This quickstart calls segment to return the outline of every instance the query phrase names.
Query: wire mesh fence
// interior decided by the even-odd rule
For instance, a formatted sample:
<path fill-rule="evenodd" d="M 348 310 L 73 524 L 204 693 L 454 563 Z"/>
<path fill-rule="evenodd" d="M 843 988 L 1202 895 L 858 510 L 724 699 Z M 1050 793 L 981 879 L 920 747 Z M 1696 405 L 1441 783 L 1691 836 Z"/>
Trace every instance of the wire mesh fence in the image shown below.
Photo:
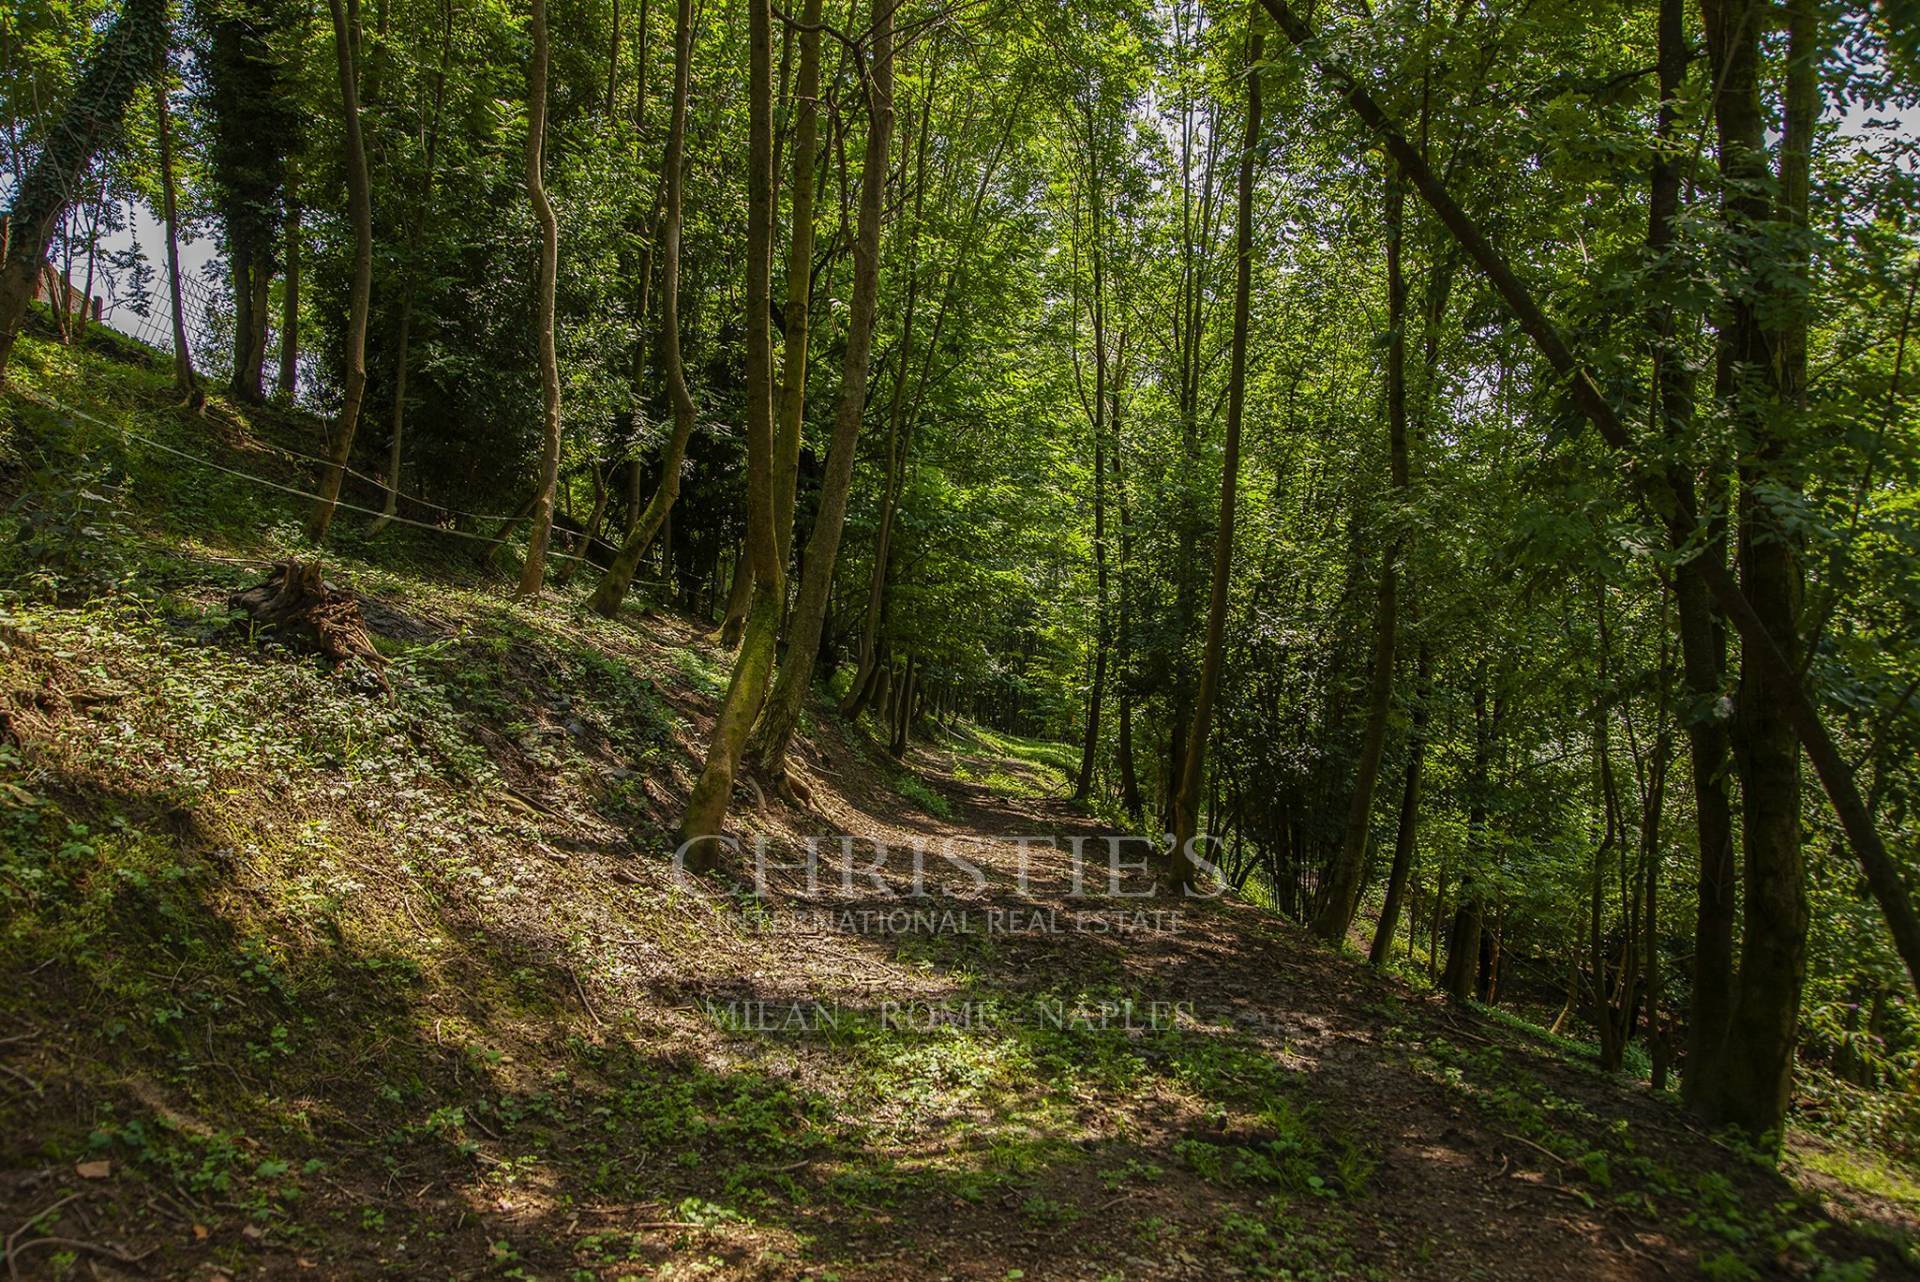
<path fill-rule="evenodd" d="M 180 280 L 184 326 L 195 367 L 203 376 L 218 382 L 231 374 L 231 342 L 234 324 L 231 303 L 214 285 L 196 276 L 183 273 Z M 168 280 L 161 278 L 142 294 L 117 294 L 110 286 L 102 310 L 102 320 L 118 332 L 171 356 L 175 346 L 172 317 L 173 297 Z"/>

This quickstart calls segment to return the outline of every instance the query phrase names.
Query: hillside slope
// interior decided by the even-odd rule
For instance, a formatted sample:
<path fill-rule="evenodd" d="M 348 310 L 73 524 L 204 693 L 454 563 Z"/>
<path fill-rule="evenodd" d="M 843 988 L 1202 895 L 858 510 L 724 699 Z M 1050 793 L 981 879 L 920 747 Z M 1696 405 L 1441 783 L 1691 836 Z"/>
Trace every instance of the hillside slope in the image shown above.
<path fill-rule="evenodd" d="M 299 489 L 316 426 L 295 416 L 178 415 L 153 372 L 33 344 L 4 404 L 5 484 L 18 522 L 0 625 L 0 1233 L 19 1276 L 690 1278 L 1611 1278 L 1908 1275 L 1896 1248 L 1836 1224 L 1771 1171 L 1690 1127 L 1670 1104 L 1596 1074 L 1535 1035 L 1411 992 L 1248 904 L 1154 902 L 1079 893 L 1069 845 L 1108 834 L 1069 806 L 1043 748 L 959 727 L 895 763 L 859 728 L 816 711 L 802 753 L 816 791 L 810 814 L 746 791 L 735 806 L 745 853 L 697 885 L 676 878 L 665 833 L 687 792 L 729 660 L 692 620 L 634 609 L 610 623 L 576 608 L 585 583 L 527 604 L 429 530 L 328 549 L 328 576 L 359 593 L 394 693 L 260 636 L 225 603 L 297 546 L 298 499 L 247 477 Z M 895 847 L 882 877 L 809 882 L 794 858 L 809 836 Z M 934 850 L 927 896 L 905 899 L 914 844 Z M 759 838 L 771 855 L 764 895 L 737 886 Z"/>

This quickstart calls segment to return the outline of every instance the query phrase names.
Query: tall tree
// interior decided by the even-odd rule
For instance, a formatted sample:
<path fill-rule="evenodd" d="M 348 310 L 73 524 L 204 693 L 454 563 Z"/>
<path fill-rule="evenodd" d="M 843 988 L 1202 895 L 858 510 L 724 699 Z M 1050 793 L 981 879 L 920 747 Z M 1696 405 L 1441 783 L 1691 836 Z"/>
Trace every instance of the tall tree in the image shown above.
<path fill-rule="evenodd" d="M 301 293 L 303 266 L 304 210 L 299 198 L 297 168 L 290 162 L 287 181 L 280 343 L 275 395 L 284 402 L 291 403 L 297 396 L 301 319 Z"/>
<path fill-rule="evenodd" d="M 873 0 L 870 67 L 862 73 L 869 108 L 853 254 L 854 270 L 841 384 L 819 505 L 805 553 L 801 583 L 788 624 L 787 648 L 750 749 L 759 767 L 792 795 L 800 795 L 785 761 L 810 683 L 826 618 L 866 400 L 872 337 L 877 310 L 881 229 L 893 116 L 892 0 Z"/>
<path fill-rule="evenodd" d="M 1104 420 L 1108 407 L 1107 383 L 1108 367 L 1105 303 L 1105 245 L 1102 238 L 1104 197 L 1101 179 L 1100 150 L 1101 138 L 1095 115 L 1094 89 L 1090 85 L 1082 102 L 1081 123 L 1087 157 L 1086 168 L 1089 255 L 1091 259 L 1091 293 L 1088 301 L 1094 372 L 1092 392 L 1087 404 L 1093 447 L 1092 467 L 1094 528 L 1093 541 L 1096 587 L 1095 652 L 1090 680 L 1080 759 L 1072 796 L 1083 801 L 1091 790 L 1100 736 L 1100 722 L 1110 642 L 1108 611 L 1108 580 L 1105 501 L 1106 483 Z"/>
<path fill-rule="evenodd" d="M 364 401 L 367 378 L 365 352 L 371 290 L 373 239 L 370 182 L 359 107 L 356 22 L 349 17 L 346 0 L 328 0 L 333 25 L 344 139 L 348 213 L 354 239 L 354 255 L 343 349 L 344 391 L 341 408 L 330 432 L 328 462 L 306 532 L 311 542 L 324 542 L 333 520 Z"/>
<path fill-rule="evenodd" d="M 536 332 L 543 405 L 542 449 L 538 466 L 528 551 L 518 586 L 520 596 L 537 594 L 542 582 L 552 521 L 562 441 L 561 394 L 555 333 L 558 256 L 558 223 L 543 177 L 547 112 L 549 53 L 544 0 L 532 0 L 530 21 L 533 44 L 528 86 L 529 121 L 525 160 L 526 187 L 541 237 L 536 279 Z"/>
<path fill-rule="evenodd" d="M 19 179 L 8 215 L 4 259 L 0 261 L 0 381 L 4 380 L 11 352 L 45 261 L 49 238 L 97 152 L 118 132 L 137 87 L 156 74 L 169 39 L 168 0 L 128 0 L 85 69 L 34 164 Z"/>
<path fill-rule="evenodd" d="M 156 112 L 156 132 L 161 174 L 162 211 L 166 265 L 168 274 L 170 319 L 174 351 L 173 361 L 176 390 L 191 404 L 198 405 L 203 398 L 193 365 L 186 323 L 178 247 L 178 220 L 169 99 L 171 88 L 168 62 L 163 50 L 159 75 L 154 88 Z"/>
<path fill-rule="evenodd" d="M 680 491 L 682 466 L 696 420 L 696 410 L 686 380 L 681 344 L 679 297 L 684 190 L 684 163 L 690 81 L 693 24 L 691 0 L 680 0 L 676 8 L 673 97 L 662 171 L 665 188 L 665 209 L 662 239 L 661 318 L 659 341 L 662 367 L 672 406 L 674 425 L 661 457 L 661 474 L 649 502 L 634 516 L 629 531 L 590 598 L 588 607 L 609 618 L 616 617 L 642 558 L 665 525 Z"/>
<path fill-rule="evenodd" d="M 1455 1001 L 1466 1002 L 1478 995 L 1477 981 L 1486 907 L 1485 886 L 1478 867 L 1490 846 L 1489 799 L 1494 748 L 1500 733 L 1504 707 L 1498 695 L 1489 704 L 1487 663 L 1483 660 L 1475 664 L 1472 682 L 1473 718 L 1473 747 L 1467 782 L 1467 840 L 1470 863 L 1462 876 L 1447 942 L 1445 967 L 1441 979 L 1442 989 Z M 1444 875 L 1437 893 L 1444 893 Z"/>
<path fill-rule="evenodd" d="M 910 114 L 902 156 L 900 185 L 912 193 L 911 217 L 901 219 L 896 235 L 904 244 L 905 293 L 886 430 L 879 514 L 857 654 L 856 673 L 839 707 L 843 716 L 856 717 L 879 692 L 879 682 L 890 669 L 883 657 L 880 633 L 906 447 L 904 424 L 907 408 L 906 387 L 913 360 L 920 280 L 918 248 L 923 223 L 926 188 L 926 162 L 932 114 L 931 96 L 939 64 L 934 62 L 920 96 L 917 123 Z"/>
<path fill-rule="evenodd" d="M 795 508 L 808 367 L 809 328 L 814 238 L 814 197 L 820 87 L 821 0 L 804 0 L 798 29 L 799 65 L 794 94 L 793 148 L 789 218 L 790 230 L 784 321 L 784 349 L 774 457 L 774 493 L 777 551 L 784 564 L 788 555 Z"/>
<path fill-rule="evenodd" d="M 437 156 L 454 40 L 454 7 L 451 0 L 441 0 L 442 39 L 425 136 L 423 168 L 406 235 L 399 314 L 393 356 L 393 386 L 385 497 L 382 509 L 368 533 L 380 533 L 397 514 L 404 453 L 408 385 L 414 312 L 419 289 L 419 260 L 421 243 L 432 209 L 433 192 L 437 175 Z M 291 256 L 287 282 L 291 289 L 294 278 Z"/>
<path fill-rule="evenodd" d="M 1789 6 L 1787 113 L 1776 211 L 1760 79 L 1763 11 L 1749 0 L 1709 0 L 1703 6 L 1709 55 L 1722 76 L 1714 110 L 1723 190 L 1721 210 L 1737 254 L 1737 274 L 1720 323 L 1722 390 L 1733 425 L 1740 466 L 1737 555 L 1742 589 L 1762 627 L 1788 661 L 1784 670 L 1775 669 L 1749 645 L 1743 646 L 1735 711 L 1742 790 L 1744 920 L 1738 981 L 1727 1034 L 1732 1052 L 1719 1055 L 1717 1082 L 1698 1101 L 1711 1119 L 1735 1123 L 1755 1135 L 1778 1134 L 1785 1116 L 1806 960 L 1808 912 L 1800 830 L 1800 748 L 1791 713 L 1800 643 L 1798 539 L 1789 509 L 1798 488 L 1794 433 L 1804 379 L 1804 310 L 1794 300 L 1805 279 L 1806 162 L 1815 120 L 1820 36 L 1816 6 L 1797 0 Z"/>
<path fill-rule="evenodd" d="M 1134 652 L 1133 609 L 1134 544 L 1124 462 L 1125 438 L 1122 428 L 1123 391 L 1127 384 L 1127 336 L 1124 330 L 1118 342 L 1108 418 L 1112 447 L 1112 480 L 1119 527 L 1118 588 L 1116 643 L 1116 668 L 1119 674 L 1118 707 L 1115 747 L 1122 809 L 1136 822 L 1143 814 L 1144 804 L 1136 769 L 1133 722 L 1134 698 L 1131 681 Z"/>
<path fill-rule="evenodd" d="M 191 7 L 204 32 L 206 51 L 202 64 L 210 125 L 209 172 L 218 197 L 233 281 L 235 310 L 233 367 L 228 390 L 235 398 L 256 403 L 264 400 L 264 371 L 269 339 L 269 291 L 276 271 L 288 169 L 289 144 L 299 128 L 298 108 L 287 82 L 283 53 L 273 45 L 287 10 L 275 0 L 206 0 Z"/>
<path fill-rule="evenodd" d="M 1418 648 L 1415 695 L 1394 847 L 1385 897 L 1369 951 L 1369 963 L 1381 968 L 1387 963 L 1407 892 L 1415 851 L 1431 697 L 1431 660 L 1428 645 L 1423 641 Z"/>
<path fill-rule="evenodd" d="M 1362 744 L 1351 795 L 1342 848 L 1325 885 L 1321 905 L 1312 924 L 1314 933 L 1330 943 L 1344 941 L 1356 908 L 1367 864 L 1373 795 L 1384 750 L 1391 702 L 1397 616 L 1399 538 L 1397 533 L 1389 538 L 1381 559 L 1375 620 L 1375 641 Z M 1396 505 L 1403 501 L 1409 484 L 1405 383 L 1405 319 L 1406 289 L 1402 267 L 1403 188 L 1392 158 L 1386 161 L 1384 208 L 1388 314 L 1385 364 L 1390 496 Z M 1398 523 L 1398 512 L 1389 517 Z"/>
<path fill-rule="evenodd" d="M 785 568 L 779 555 L 773 483 L 772 343 L 770 301 L 773 224 L 771 20 L 770 0 L 749 0 L 749 146 L 747 182 L 748 224 L 746 254 L 747 553 L 754 586 L 743 639 L 704 762 L 676 834 L 687 866 L 697 870 L 713 865 L 744 743 L 759 713 L 771 674 L 781 613 L 785 604 Z"/>
<path fill-rule="evenodd" d="M 1252 217 L 1262 110 L 1260 85 L 1263 33 L 1256 9 L 1248 8 L 1246 126 L 1239 166 L 1236 244 L 1236 269 L 1225 441 L 1210 600 L 1200 679 L 1194 700 L 1192 722 L 1171 807 L 1173 845 L 1168 854 L 1170 884 L 1179 891 L 1194 886 L 1198 869 L 1188 850 L 1196 835 L 1199 801 L 1214 698 L 1219 683 L 1233 554 L 1234 527 L 1244 407 L 1253 250 Z"/>
<path fill-rule="evenodd" d="M 1660 102 L 1649 184 L 1648 248 L 1653 261 L 1656 303 L 1650 310 L 1652 405 L 1675 456 L 1668 467 L 1668 484 L 1684 505 L 1702 512 L 1704 548 L 1674 550 L 1693 553 L 1673 571 L 1673 593 L 1687 699 L 1684 714 L 1691 769 L 1697 854 L 1696 913 L 1685 1096 L 1697 1105 L 1714 1080 L 1732 1006 L 1736 878 L 1731 810 L 1731 729 L 1723 708 L 1725 625 L 1696 559 L 1707 558 L 1724 567 L 1726 556 L 1723 518 L 1698 503 L 1698 462 L 1691 447 L 1693 386 L 1675 309 L 1666 296 L 1680 285 L 1678 225 L 1686 141 L 1679 132 L 1679 101 L 1690 61 L 1683 0 L 1660 0 L 1657 21 Z"/>

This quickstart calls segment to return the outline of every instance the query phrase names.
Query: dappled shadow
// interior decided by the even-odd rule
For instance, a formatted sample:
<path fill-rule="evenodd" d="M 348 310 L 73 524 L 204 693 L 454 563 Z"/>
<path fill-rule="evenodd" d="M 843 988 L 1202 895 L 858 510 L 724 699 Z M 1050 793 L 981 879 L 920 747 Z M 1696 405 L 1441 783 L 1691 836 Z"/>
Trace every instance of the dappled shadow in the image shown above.
<path fill-rule="evenodd" d="M 695 1253 L 742 1275 L 786 1276 L 802 1260 L 891 1267 L 908 1239 L 917 1253 L 934 1241 L 955 1267 L 1034 1267 L 1059 1220 L 1128 1199 L 1210 1201 L 1196 1179 L 1144 1178 L 1172 1163 L 1170 1131 L 1123 1142 L 1036 1113 L 1031 1134 L 1017 1140 L 977 1132 L 1047 1106 L 1010 1073 L 963 1116 L 895 1128 L 873 1113 L 894 1073 L 947 1042 L 939 1033 L 890 1030 L 870 1003 L 763 1064 L 764 1041 L 628 991 L 592 999 L 561 938 L 513 929 L 432 880 L 396 889 L 375 916 L 436 942 L 431 963 L 344 919 L 284 932 L 220 829 L 150 793 L 54 779 L 42 792 L 70 822 L 120 828 L 160 842 L 180 874 L 164 887 L 115 891 L 92 928 L 114 941 L 114 957 L 53 955 L 14 996 L 23 1010 L 88 1009 L 121 999 L 170 1005 L 174 1013 L 146 1029 L 32 1028 L 61 1050 L 36 1067 L 60 1086 L 48 1100 L 28 1103 L 6 1159 L 9 1200 L 27 1214 L 52 1203 L 72 1181 L 36 1153 L 81 1144 L 140 1178 L 111 1178 L 56 1225 L 148 1256 L 148 1270 L 175 1276 L 214 1262 L 278 1275 L 322 1266 L 336 1276 L 413 1275 L 423 1243 L 435 1242 L 434 1266 L 478 1272 L 516 1262 L 532 1269 L 633 1268 Z M 1077 1060 L 1086 1048 L 1065 1038 L 1049 1053 L 1014 1036 L 1017 1065 L 1046 1053 Z M 1075 1252 L 1099 1259 L 1114 1226 L 1090 1226 Z M 125 988 L 123 969 L 162 977 L 153 988 Z M 812 1083 L 834 1062 L 847 1080 L 825 1091 Z M 673 1039 L 661 1038 L 648 1021 L 678 1019 Z"/>
<path fill-rule="evenodd" d="M 925 1277 L 1061 1276 L 1215 1277 L 1228 1270 L 1450 1278 L 1654 1277 L 1715 1247 L 1678 1224 L 1696 1175 L 1718 1174 L 1746 1205 L 1779 1200 L 1774 1177 L 1722 1161 L 1661 1106 L 1526 1051 L 1500 1027 L 1429 1004 L 1242 903 L 1085 896 L 1070 846 L 1107 839 L 1098 823 L 1049 798 L 1004 796 L 975 779 L 930 776 L 948 817 L 903 802 L 894 765 L 828 718 L 805 749 L 825 788 L 816 814 L 739 797 L 738 832 L 780 853 L 764 898 L 729 891 L 747 869 L 739 860 L 699 885 L 677 883 L 651 818 L 684 795 L 684 755 L 650 725 L 684 733 L 644 678 L 586 644 L 481 611 L 485 625 L 444 660 L 475 684 L 451 695 L 519 799 L 509 806 L 446 765 L 384 786 L 425 796 L 406 816 L 458 815 L 446 834 L 393 826 L 340 764 L 319 764 L 277 793 L 226 775 L 186 788 L 83 767 L 29 743 L 19 779 L 44 808 L 28 863 L 48 879 L 5 937 L 19 981 L 4 999 L 34 1049 L 6 1063 L 44 1089 L 7 1097 L 2 1191 L 18 1222 L 74 1190 L 60 1233 L 140 1253 L 153 1276 L 202 1276 L 213 1268 L 294 1276 L 636 1275 L 670 1262 L 739 1277 Z M 895 846 L 960 841 L 978 878 L 947 865 L 916 910 L 909 868 L 890 862 L 848 894 L 793 867 L 801 841 L 846 833 Z M 979 930 L 874 929 L 857 917 L 786 932 L 796 915 L 902 907 L 934 914 L 974 913 Z M 618 768 L 645 778 L 662 800 L 616 822 L 582 772 Z M 1628 1169 L 1606 1123 L 1625 1112 L 1658 1171 Z M 1128 930 L 1078 928 L 1092 911 L 1178 913 Z M 124 1172 L 82 1184 L 71 1163 L 95 1153 Z M 575 749 L 549 770 L 539 746 L 555 727 Z M 77 704 L 53 710 L 70 732 L 95 724 Z M 1586 1153 L 1617 1165 L 1603 1187 Z"/>

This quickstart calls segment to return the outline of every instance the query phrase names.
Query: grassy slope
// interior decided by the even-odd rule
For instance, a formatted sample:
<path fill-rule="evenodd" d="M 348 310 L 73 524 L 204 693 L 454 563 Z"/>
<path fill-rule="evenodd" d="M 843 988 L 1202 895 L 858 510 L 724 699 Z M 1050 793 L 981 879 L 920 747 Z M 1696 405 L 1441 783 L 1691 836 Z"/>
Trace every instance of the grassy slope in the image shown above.
<path fill-rule="evenodd" d="M 33 401 L 49 394 L 201 458 L 297 486 L 320 429 L 300 416 L 175 413 L 161 372 L 27 342 L 0 410 L 0 484 L 19 524 L 0 583 L 0 964 L 0 1235 L 57 1204 L 31 1231 L 93 1244 L 25 1249 L 26 1272 L 116 1267 L 110 1252 L 144 1253 L 151 1276 L 837 1276 L 1064 1276 L 1529 1277 L 1582 1249 L 1589 1276 L 1651 1276 L 1655 1254 L 1734 1278 L 1772 1270 L 1845 1277 L 1862 1249 L 1752 1166 L 1694 1138 L 1640 1142 L 1612 1123 L 1624 1100 L 1518 1033 L 1445 1015 L 1244 908 L 1203 914 L 1185 951 L 1161 955 L 1110 940 L 1048 946 L 970 936 L 790 939 L 766 932 L 763 907 L 685 893 L 666 873 L 663 832 L 685 794 L 726 662 L 691 621 L 633 610 L 617 624 L 578 611 L 574 592 L 519 604 L 451 538 L 408 530 L 368 546 L 346 520 L 328 571 L 367 597 L 397 697 L 247 634 L 224 600 L 298 545 L 299 500 L 189 463 Z M 910 771 L 822 713 L 805 752 L 823 786 L 820 821 L 742 803 L 741 829 L 789 846 L 815 827 L 908 837 L 964 831 L 1090 831 L 1054 802 L 1072 753 L 969 729 L 927 748 Z M 1210 1029 L 899 1028 L 874 1013 L 878 993 L 978 1000 L 1011 1013 L 1039 999 L 1096 1003 L 1154 996 L 1183 965 L 1250 1005 L 1298 971 L 1271 1037 Z M 835 1002 L 850 1014 L 803 1037 L 749 1029 L 704 1002 L 718 995 Z M 1641 1099 L 1637 1115 L 1681 1132 L 1664 1107 Z"/>

